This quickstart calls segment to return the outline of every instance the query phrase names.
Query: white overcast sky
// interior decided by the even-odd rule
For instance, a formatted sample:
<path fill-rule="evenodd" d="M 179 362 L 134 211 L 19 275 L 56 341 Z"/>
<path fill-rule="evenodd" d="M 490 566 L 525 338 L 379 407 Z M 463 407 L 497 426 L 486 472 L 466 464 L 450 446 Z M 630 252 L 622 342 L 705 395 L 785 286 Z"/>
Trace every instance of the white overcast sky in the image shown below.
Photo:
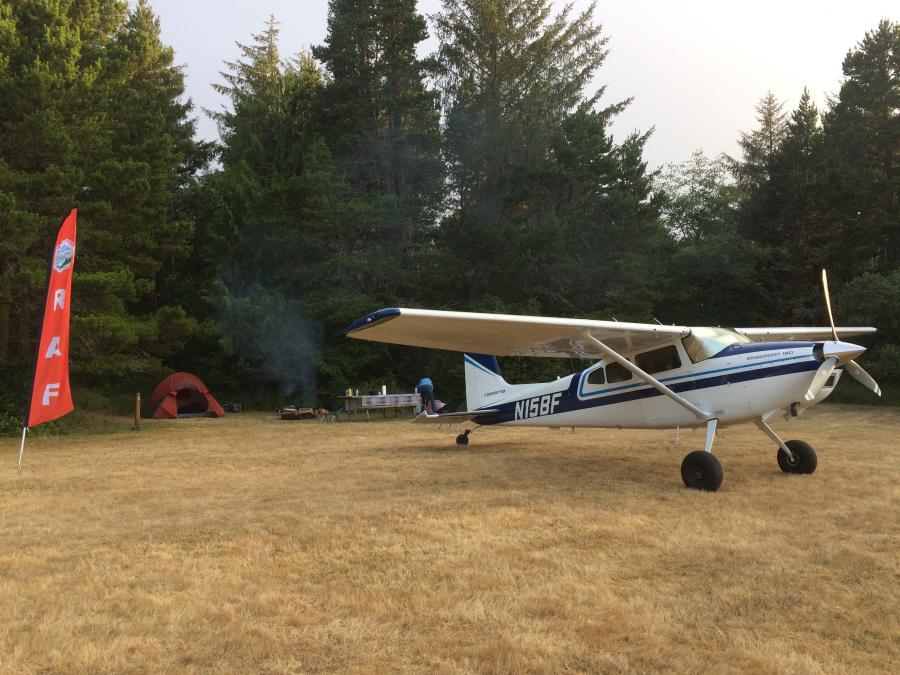
<path fill-rule="evenodd" d="M 806 85 L 821 110 L 828 96 L 839 89 L 843 56 L 884 18 L 897 21 L 900 9 L 896 1 L 770 0 L 741 1 L 717 0 L 600 0 L 594 18 L 602 24 L 611 50 L 595 81 L 595 86 L 607 85 L 606 103 L 633 96 L 634 102 L 616 121 L 612 130 L 618 140 L 631 131 L 655 128 L 644 155 L 652 169 L 664 163 L 686 160 L 699 147 L 709 154 L 737 153 L 737 134 L 755 127 L 754 105 L 770 89 L 792 109 Z M 236 41 L 247 43 L 272 13 L 280 21 L 282 54 L 289 56 L 325 40 L 328 0 L 150 0 L 161 20 L 163 39 L 176 50 L 176 62 L 186 68 L 187 93 L 198 107 L 200 137 L 217 138 L 216 127 L 199 108 L 219 109 L 223 102 L 210 85 L 221 80 L 222 61 L 237 59 Z M 419 11 L 427 16 L 440 10 L 441 0 L 419 0 Z M 577 7 L 587 7 L 590 0 L 574 0 Z M 424 44 L 425 53 L 435 47 L 434 39 Z"/>

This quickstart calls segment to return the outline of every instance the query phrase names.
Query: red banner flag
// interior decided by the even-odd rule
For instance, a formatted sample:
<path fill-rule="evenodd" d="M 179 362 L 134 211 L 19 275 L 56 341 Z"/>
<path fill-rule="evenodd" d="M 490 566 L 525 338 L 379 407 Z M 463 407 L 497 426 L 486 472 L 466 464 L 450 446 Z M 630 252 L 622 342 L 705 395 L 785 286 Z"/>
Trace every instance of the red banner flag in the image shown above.
<path fill-rule="evenodd" d="M 42 330 L 36 357 L 32 391 L 25 417 L 26 429 L 61 417 L 74 410 L 69 383 L 69 332 L 72 277 L 75 253 L 77 208 L 72 210 L 63 222 L 58 234 L 51 259 Z"/>

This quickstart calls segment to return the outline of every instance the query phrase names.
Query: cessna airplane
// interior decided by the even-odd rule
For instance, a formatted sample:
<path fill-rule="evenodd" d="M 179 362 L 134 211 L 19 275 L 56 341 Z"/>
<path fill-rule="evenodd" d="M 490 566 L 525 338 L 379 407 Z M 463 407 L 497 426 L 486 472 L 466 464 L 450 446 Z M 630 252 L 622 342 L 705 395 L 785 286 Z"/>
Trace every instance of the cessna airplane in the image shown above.
<path fill-rule="evenodd" d="M 831 327 L 741 328 L 696 327 L 397 308 L 384 308 L 359 319 L 341 332 L 348 337 L 380 342 L 464 352 L 467 411 L 442 414 L 419 414 L 416 423 L 470 422 L 474 425 L 629 428 L 663 428 L 706 427 L 705 448 L 687 454 L 680 469 L 686 487 L 715 492 L 724 480 L 721 464 L 711 452 L 718 427 L 753 421 L 777 446 L 777 462 L 783 472 L 812 474 L 817 466 L 817 455 L 811 446 L 800 440 L 783 441 L 768 424 L 776 416 L 792 417 L 829 396 L 844 371 L 880 396 L 878 384 L 854 361 L 866 348 L 839 340 L 838 333 L 847 336 L 875 333 L 872 327 L 835 328 L 825 272 L 821 275 Z M 547 383 L 511 384 L 503 379 L 495 355 L 574 358 L 598 360 L 587 369 Z M 459 445 L 467 445 L 470 428 L 456 438 Z"/>

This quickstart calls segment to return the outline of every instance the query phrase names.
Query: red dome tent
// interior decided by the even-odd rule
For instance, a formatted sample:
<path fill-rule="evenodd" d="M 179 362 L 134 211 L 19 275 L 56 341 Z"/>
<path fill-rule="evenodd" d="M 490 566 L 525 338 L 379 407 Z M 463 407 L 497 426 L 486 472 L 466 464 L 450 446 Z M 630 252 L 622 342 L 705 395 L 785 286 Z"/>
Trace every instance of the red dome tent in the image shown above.
<path fill-rule="evenodd" d="M 224 416 L 224 410 L 203 382 L 194 375 L 184 372 L 177 372 L 165 378 L 153 391 L 148 399 L 143 411 L 144 418 L 167 419 L 188 416 L 200 416 L 219 417 Z"/>

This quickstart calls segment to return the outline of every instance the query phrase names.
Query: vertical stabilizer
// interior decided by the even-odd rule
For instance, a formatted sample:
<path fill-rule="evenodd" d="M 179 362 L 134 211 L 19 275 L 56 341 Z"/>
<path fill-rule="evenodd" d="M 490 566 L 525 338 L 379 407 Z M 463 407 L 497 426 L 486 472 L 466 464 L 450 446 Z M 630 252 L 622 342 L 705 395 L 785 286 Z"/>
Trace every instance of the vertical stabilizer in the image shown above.
<path fill-rule="evenodd" d="M 475 410 L 482 408 L 490 408 L 493 403 L 504 399 L 509 395 L 510 387 L 501 375 L 499 365 L 495 356 L 471 353 L 464 353 L 467 410 Z"/>

